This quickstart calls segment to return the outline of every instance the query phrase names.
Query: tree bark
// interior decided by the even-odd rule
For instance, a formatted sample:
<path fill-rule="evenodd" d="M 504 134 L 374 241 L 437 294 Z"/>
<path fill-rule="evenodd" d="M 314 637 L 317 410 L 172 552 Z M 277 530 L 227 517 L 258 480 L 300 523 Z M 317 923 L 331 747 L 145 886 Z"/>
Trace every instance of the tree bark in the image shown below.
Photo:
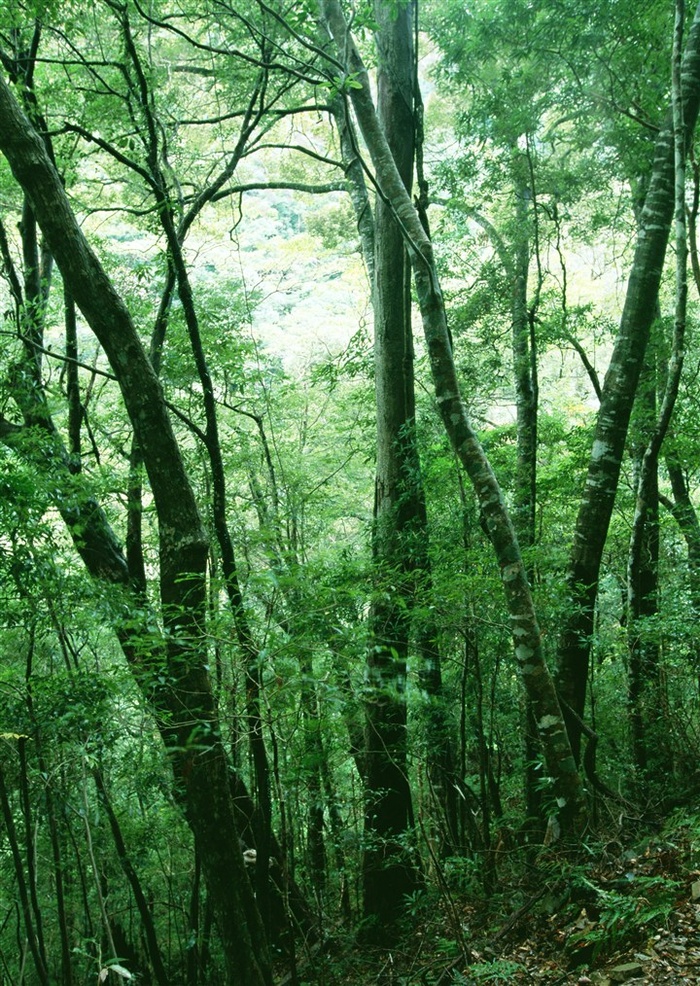
<path fill-rule="evenodd" d="M 367 663 L 365 750 L 365 841 L 363 861 L 364 914 L 370 930 L 382 934 L 400 915 L 407 895 L 415 891 L 417 876 L 410 846 L 414 821 L 410 786 L 407 774 L 407 727 L 406 682 L 414 567 L 410 541 L 415 535 L 416 470 L 412 340 L 410 326 L 410 273 L 401 233 L 387 204 L 378 196 L 375 207 L 373 306 L 377 443 L 373 543 L 375 584 L 370 616 L 370 637 Z M 378 116 L 404 187 L 411 188 L 414 158 L 412 3 L 393 10 L 376 3 L 378 67 Z"/>
<path fill-rule="evenodd" d="M 651 639 L 642 622 L 658 612 L 659 515 L 658 484 L 658 456 L 645 456 L 645 446 L 637 450 L 635 467 L 636 483 L 636 507 L 629 544 L 627 578 L 627 627 L 629 668 L 628 683 L 629 717 L 633 757 L 638 770 L 642 775 L 647 771 L 649 743 L 649 711 L 655 704 L 653 694 L 654 679 L 658 673 L 659 645 Z M 645 408 L 652 416 L 656 410 L 656 385 L 655 374 L 649 373 L 643 395 Z"/>
<path fill-rule="evenodd" d="M 167 636 L 167 685 L 158 689 L 141 674 L 140 683 L 155 706 L 160 731 L 170 753 L 178 794 L 182 798 L 201 858 L 217 920 L 230 980 L 245 986 L 270 986 L 271 971 L 263 930 L 241 856 L 229 789 L 229 780 L 207 668 L 205 641 L 205 577 L 208 543 L 157 378 L 126 307 L 87 242 L 73 214 L 59 176 L 51 162 L 42 141 L 18 105 L 4 80 L 0 80 L 0 146 L 19 185 L 23 188 L 69 291 L 104 349 L 115 374 L 142 454 L 156 505 L 159 530 L 161 604 Z"/>
<path fill-rule="evenodd" d="M 684 1 L 676 0 L 672 68 L 672 106 L 674 149 L 674 214 L 676 273 L 676 299 L 672 350 L 665 375 L 665 392 L 654 430 L 641 459 L 637 489 L 637 500 L 630 542 L 628 580 L 630 655 L 630 696 L 633 749 L 637 766 L 643 774 L 652 764 L 650 758 L 653 748 L 663 747 L 664 727 L 658 713 L 659 706 L 658 675 L 659 647 L 654 642 L 644 639 L 644 631 L 638 635 L 635 620 L 657 613 L 659 538 L 658 509 L 658 462 L 660 450 L 669 426 L 679 389 L 684 359 L 688 283 L 687 278 L 688 243 L 686 229 L 686 137 L 681 76 L 681 58 L 684 21 Z M 657 724 L 657 743 L 651 732 L 653 722 Z"/>
<path fill-rule="evenodd" d="M 337 0 L 321 0 L 321 11 L 329 32 L 334 39 L 348 78 L 352 80 L 350 95 L 358 122 L 374 166 L 376 178 L 385 200 L 391 204 L 395 219 L 399 223 L 412 263 L 418 300 L 440 414 L 452 444 L 475 489 L 490 535 L 498 562 L 510 617 L 516 657 L 524 686 L 532 701 L 543 746 L 548 773 L 554 780 L 555 804 L 552 809 L 566 826 L 579 824 L 583 814 L 582 786 L 571 751 L 556 693 L 544 659 L 542 639 L 516 535 L 495 475 L 471 425 L 460 391 L 450 341 L 446 313 L 430 241 L 397 169 L 378 120 L 373 102 L 367 73 Z"/>
<path fill-rule="evenodd" d="M 43 986 L 51 986 L 51 978 L 49 974 L 43 944 L 35 923 L 35 916 L 31 901 L 31 895 L 28 887 L 25 869 L 14 821 L 14 815 L 10 801 L 2 765 L 0 762 L 0 811 L 4 821 L 8 844 L 14 866 L 17 887 L 27 944 L 31 953 L 38 982 Z M 17 742 L 24 742 L 27 737 L 20 737 Z"/>
<path fill-rule="evenodd" d="M 535 300 L 531 311 L 528 302 L 528 287 L 530 262 L 529 203 L 535 196 L 528 177 L 521 173 L 527 165 L 517 158 L 513 163 L 514 175 L 515 216 L 516 223 L 513 262 L 509 265 L 511 278 L 511 312 L 513 365 L 516 401 L 516 417 L 517 453 L 514 498 L 514 521 L 521 548 L 531 549 L 535 542 L 537 478 L 538 406 L 537 354 L 534 342 L 533 327 L 537 304 Z"/>
<path fill-rule="evenodd" d="M 674 152 L 673 123 L 670 117 L 657 138 L 652 174 L 640 220 L 636 246 L 619 331 L 604 383 L 586 482 L 576 524 L 567 577 L 570 609 L 558 646 L 557 688 L 565 708 L 570 707 L 575 714 L 566 721 L 573 752 L 577 762 L 580 756 L 581 731 L 577 718 L 583 720 L 599 571 L 617 489 L 631 412 L 653 320 L 674 207 Z M 682 81 L 685 149 L 695 128 L 700 100 L 700 4 L 688 34 L 682 66 Z"/>
<path fill-rule="evenodd" d="M 98 767 L 93 767 L 92 774 L 99 797 L 108 819 L 120 865 L 132 891 L 139 915 L 151 965 L 158 986 L 168 986 L 168 977 L 159 945 L 152 912 L 125 843 L 118 817 L 115 812 L 101 771 Z"/>
<path fill-rule="evenodd" d="M 686 543 L 688 560 L 689 595 L 694 613 L 700 615 L 700 521 L 693 503 L 678 452 L 674 449 L 666 452 L 665 463 L 672 490 L 672 500 L 662 496 L 660 500 L 671 513 L 676 521 Z"/>

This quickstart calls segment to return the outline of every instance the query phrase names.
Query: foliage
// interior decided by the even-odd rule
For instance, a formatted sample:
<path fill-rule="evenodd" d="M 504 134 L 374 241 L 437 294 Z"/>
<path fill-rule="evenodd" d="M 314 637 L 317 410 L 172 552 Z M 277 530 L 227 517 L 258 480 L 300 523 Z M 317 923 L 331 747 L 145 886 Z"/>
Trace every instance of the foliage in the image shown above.
<path fill-rule="evenodd" d="M 593 963 L 603 953 L 609 954 L 632 943 L 648 933 L 649 927 L 655 928 L 666 923 L 677 900 L 679 883 L 664 876 L 637 877 L 630 873 L 630 893 L 623 893 L 599 888 L 583 881 L 583 885 L 595 891 L 596 900 L 594 906 L 599 915 L 593 927 L 575 933 L 570 940 L 573 953 L 589 945 L 593 946 L 590 956 Z"/>
<path fill-rule="evenodd" d="M 494 961 L 475 963 L 469 967 L 468 977 L 458 973 L 453 980 L 455 984 L 512 982 L 514 976 L 524 968 L 520 963 L 506 960 L 492 960 Z"/>
<path fill-rule="evenodd" d="M 3 157 L 0 163 L 3 347 L 0 357 L 0 752 L 4 832 L 0 871 L 0 956 L 8 981 L 61 981 L 114 976 L 155 981 L 156 950 L 171 983 L 225 982 L 225 951 L 173 766 L 211 748 L 172 740 L 174 718 L 158 700 L 178 686 L 166 648 L 195 645 L 178 670 L 211 682 L 213 719 L 186 725 L 225 750 L 246 846 L 267 838 L 286 925 L 273 936 L 281 965 L 299 957 L 298 981 L 369 981 L 352 939 L 362 914 L 359 873 L 373 842 L 366 836 L 367 663 L 372 605 L 397 599 L 408 626 L 408 672 L 382 697 L 406 701 L 406 772 L 417 828 L 400 846 L 421 859 L 422 886 L 402 902 L 405 939 L 426 934 L 426 975 L 450 962 L 454 982 L 517 982 L 525 964 L 507 954 L 457 970 L 475 911 L 529 901 L 528 873 L 550 880 L 541 837 L 551 804 L 540 750 L 524 748 L 524 709 L 490 536 L 442 428 L 429 381 L 429 353 L 415 340 L 417 464 L 403 480 L 422 489 L 428 531 L 403 537 L 399 563 L 373 565 L 375 406 L 370 296 L 358 250 L 357 218 L 343 189 L 350 175 L 330 98 L 351 96 L 358 79 L 341 76 L 319 33 L 316 4 L 117 5 L 56 1 L 6 4 L 0 13 L 2 71 L 47 140 L 72 206 L 149 349 L 209 544 L 203 608 L 195 621 L 161 597 L 167 541 L 120 386 L 130 368 L 111 366 L 79 312 L 74 341 L 62 278 L 45 257 L 35 296 L 31 210 Z M 517 506 L 521 467 L 513 342 L 514 284 L 524 276 L 532 374 L 537 386 L 535 527 L 524 552 L 548 660 L 571 607 L 565 580 L 603 382 L 614 342 L 637 219 L 668 97 L 669 7 L 664 4 L 433 1 L 420 7 L 420 40 L 431 52 L 419 74 L 426 96 L 423 158 L 431 224 L 460 383 L 508 506 Z M 685 376 L 658 470 L 661 505 L 655 609 L 631 623 L 627 599 L 629 533 L 634 513 L 639 450 L 656 420 L 649 394 L 662 391 L 672 321 L 671 290 L 663 284 L 643 408 L 639 398 L 597 589 L 592 645 L 589 794 L 597 834 L 628 844 L 636 826 L 678 808 L 668 838 L 688 846 L 682 867 L 616 874 L 614 886 L 590 873 L 573 848 L 554 878 L 572 887 L 567 948 L 594 964 L 672 921 L 686 875 L 699 867 L 700 826 L 686 807 L 698 792 L 698 544 L 691 540 L 698 485 L 697 302 L 692 300 Z M 352 26 L 370 63 L 376 63 L 374 6 L 358 3 Z M 644 687 L 636 706 L 630 691 L 632 642 L 645 648 Z M 648 764 L 635 761 L 631 726 L 638 711 L 646 729 Z M 440 651 L 441 684 L 431 692 L 425 637 Z M 541 801 L 533 826 L 522 779 L 529 770 Z M 109 533 L 110 554 L 95 565 L 94 526 Z M 317 935 L 329 949 L 316 968 L 303 951 Z M 438 738 L 453 757 L 444 775 L 432 770 Z M 689 494 L 682 517 L 674 462 Z M 183 587 L 194 573 L 184 568 L 173 582 Z M 291 948 L 287 922 L 302 932 Z M 144 933 L 149 914 L 157 951 Z"/>

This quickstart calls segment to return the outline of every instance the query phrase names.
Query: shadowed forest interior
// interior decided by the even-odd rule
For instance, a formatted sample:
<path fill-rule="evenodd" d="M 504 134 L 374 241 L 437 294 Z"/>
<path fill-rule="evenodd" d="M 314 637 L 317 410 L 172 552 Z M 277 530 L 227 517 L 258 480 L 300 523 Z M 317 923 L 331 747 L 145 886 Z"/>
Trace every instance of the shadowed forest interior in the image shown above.
<path fill-rule="evenodd" d="M 694 141 L 700 98 L 700 6 L 653 0 L 200 0 L 6 0 L 0 21 L 0 986 L 134 982 L 160 986 L 398 984 L 693 982 L 700 964 L 700 383 L 698 219 L 700 176 Z"/>

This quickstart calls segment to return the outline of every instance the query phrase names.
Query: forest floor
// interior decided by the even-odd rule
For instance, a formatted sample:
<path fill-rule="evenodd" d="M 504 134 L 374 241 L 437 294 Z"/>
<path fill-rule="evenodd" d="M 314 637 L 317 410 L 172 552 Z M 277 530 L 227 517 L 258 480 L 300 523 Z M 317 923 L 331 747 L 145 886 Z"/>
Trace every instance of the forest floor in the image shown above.
<path fill-rule="evenodd" d="M 533 862 L 528 881 L 508 879 L 507 869 L 522 871 L 522 859 L 499 859 L 497 889 L 489 895 L 477 897 L 449 888 L 447 878 L 441 895 L 416 896 L 410 932 L 392 948 L 331 948 L 315 966 L 313 978 L 300 974 L 301 981 L 338 986 L 479 986 L 493 983 L 538 986 L 612 986 L 619 983 L 676 986 L 700 983 L 700 821 L 693 819 L 694 825 L 678 826 L 670 833 L 647 840 L 632 851 L 615 842 L 592 851 L 587 859 L 551 855 Z"/>

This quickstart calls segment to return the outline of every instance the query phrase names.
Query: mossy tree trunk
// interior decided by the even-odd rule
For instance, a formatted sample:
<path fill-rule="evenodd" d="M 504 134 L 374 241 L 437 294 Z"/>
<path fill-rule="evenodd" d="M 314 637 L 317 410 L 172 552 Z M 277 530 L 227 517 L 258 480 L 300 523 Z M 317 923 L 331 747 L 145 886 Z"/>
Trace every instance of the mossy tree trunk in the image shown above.
<path fill-rule="evenodd" d="M 410 270 L 400 230 L 389 206 L 378 195 L 375 208 L 373 305 L 377 442 L 373 542 L 374 589 L 370 615 L 370 632 L 367 665 L 365 748 L 365 799 L 363 873 L 364 914 L 369 928 L 382 936 L 401 914 L 406 895 L 414 891 L 418 881 L 411 847 L 414 822 L 411 791 L 407 773 L 407 724 L 406 681 L 415 563 L 410 541 L 416 536 L 416 499 L 419 482 L 415 437 L 410 285 Z M 414 158 L 412 3 L 391 11 L 383 4 L 376 4 L 378 67 L 378 116 L 405 189 L 411 188 Z"/>
<path fill-rule="evenodd" d="M 205 575 L 209 546 L 157 377 L 125 306 L 88 243 L 73 214 L 59 176 L 48 155 L 40 135 L 25 116 L 4 80 L 0 80 L 0 145 L 44 235 L 44 239 L 75 302 L 104 349 L 120 387 L 147 472 L 157 512 L 159 535 L 160 596 L 166 639 L 162 656 L 165 666 L 155 670 L 150 659 L 136 646 L 130 649 L 135 673 L 152 707 L 172 763 L 177 794 L 182 801 L 202 862 L 217 922 L 230 981 L 245 986 L 267 986 L 271 981 L 269 955 L 260 917 L 241 856 L 230 792 L 230 782 L 207 665 L 205 625 Z M 94 558 L 93 574 L 112 564 L 110 559 Z M 125 628 L 120 635 L 129 649 L 129 632 Z M 156 685 L 157 676 L 166 682 Z"/>
<path fill-rule="evenodd" d="M 659 287 L 674 210 L 675 153 L 673 115 L 671 114 L 656 140 L 653 169 L 639 223 L 637 239 L 620 326 L 603 387 L 586 481 L 575 528 L 567 578 L 570 603 L 569 614 L 558 644 L 557 688 L 565 710 L 574 710 L 567 723 L 574 757 L 580 758 L 581 730 L 579 723 L 584 714 L 599 572 L 618 485 L 631 414 L 657 304 Z M 700 100 L 700 9 L 699 5 L 688 33 L 681 69 L 684 155 L 695 128 Z"/>
<path fill-rule="evenodd" d="M 555 797 L 553 811 L 565 828 L 578 827 L 584 816 L 583 788 L 571 751 L 555 689 L 544 659 L 542 638 L 517 538 L 497 480 L 473 429 L 459 387 L 444 304 L 431 243 L 393 159 L 373 103 L 368 75 L 337 0 L 321 0 L 321 14 L 335 43 L 347 77 L 353 82 L 348 91 L 374 168 L 376 180 L 399 225 L 412 262 L 419 308 L 432 371 L 437 403 L 448 436 L 475 489 L 499 565 L 521 678 L 534 710 L 548 774 L 552 777 Z"/>

